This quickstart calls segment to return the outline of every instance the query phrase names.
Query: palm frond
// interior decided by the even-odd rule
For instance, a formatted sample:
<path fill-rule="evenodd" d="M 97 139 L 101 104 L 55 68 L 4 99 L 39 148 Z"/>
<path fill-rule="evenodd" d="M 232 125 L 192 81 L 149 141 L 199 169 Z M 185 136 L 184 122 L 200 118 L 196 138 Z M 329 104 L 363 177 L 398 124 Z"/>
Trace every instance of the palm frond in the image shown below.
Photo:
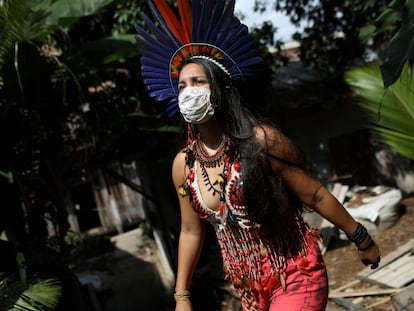
<path fill-rule="evenodd" d="M 49 27 L 46 22 L 50 12 L 45 9 L 40 9 L 39 6 L 46 0 L 15 0 L 11 1 L 6 1 L 0 7 L 0 71 L 5 64 L 13 48 L 17 46 L 20 42 L 29 41 L 47 32 Z"/>
<path fill-rule="evenodd" d="M 0 291 L 2 294 L 0 298 L 0 310 L 31 311 L 52 310 L 56 307 L 62 294 L 62 287 L 60 282 L 57 278 L 39 279 L 31 279 L 26 286 L 21 283 L 15 275 L 12 274 L 0 273 Z"/>
<path fill-rule="evenodd" d="M 50 310 L 54 309 L 57 305 L 61 294 L 61 287 L 60 282 L 56 279 L 47 279 L 45 280 L 36 280 L 31 284 L 28 287 L 24 292 L 22 292 L 19 298 L 15 304 L 15 309 L 18 310 Z"/>
<path fill-rule="evenodd" d="M 74 1 L 60 0 L 55 1 L 49 0 L 15 0 L 11 1 L 5 1 L 0 7 L 0 69 L 5 62 L 5 58 L 7 54 L 16 43 L 33 40 L 44 36 L 63 24 L 63 19 L 69 19 L 73 22 L 81 17 L 93 14 L 103 7 L 115 1 L 113 0 L 72 0 Z"/>
<path fill-rule="evenodd" d="M 384 141 L 398 152 L 411 159 L 414 159 L 414 83 L 412 67 L 410 67 L 408 63 L 404 65 L 400 78 L 388 88 L 384 88 L 379 63 L 373 62 L 366 66 L 352 69 L 346 75 L 346 81 L 354 90 L 358 95 L 360 100 L 359 104 L 366 112 L 370 126 Z"/>

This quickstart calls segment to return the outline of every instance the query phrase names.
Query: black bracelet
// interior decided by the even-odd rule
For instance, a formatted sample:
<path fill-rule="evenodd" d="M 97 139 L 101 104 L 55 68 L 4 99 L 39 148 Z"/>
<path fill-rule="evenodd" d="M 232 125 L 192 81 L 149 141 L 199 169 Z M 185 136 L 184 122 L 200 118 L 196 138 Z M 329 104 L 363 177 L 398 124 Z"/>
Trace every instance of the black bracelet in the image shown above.
<path fill-rule="evenodd" d="M 369 235 L 370 241 L 367 246 L 363 247 L 358 247 L 358 250 L 361 251 L 365 251 L 372 247 L 376 245 L 375 241 L 374 241 Z"/>
<path fill-rule="evenodd" d="M 357 247 L 367 238 L 368 234 L 367 230 L 362 224 L 358 223 L 356 230 L 351 234 L 347 235 L 348 239 L 356 245 Z"/>

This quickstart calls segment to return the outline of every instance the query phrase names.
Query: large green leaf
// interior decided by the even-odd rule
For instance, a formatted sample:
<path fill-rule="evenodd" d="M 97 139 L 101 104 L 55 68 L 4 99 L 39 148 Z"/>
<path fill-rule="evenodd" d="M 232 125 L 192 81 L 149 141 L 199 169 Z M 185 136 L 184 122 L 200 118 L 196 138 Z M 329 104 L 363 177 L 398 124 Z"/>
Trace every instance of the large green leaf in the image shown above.
<path fill-rule="evenodd" d="M 14 60 L 16 73 L 20 83 L 20 73 L 18 58 L 18 51 L 19 43 L 24 42 L 28 42 L 43 38 L 59 27 L 64 27 L 74 23 L 81 17 L 90 15 L 97 12 L 105 6 L 115 1 L 113 0 L 14 0 L 12 1 L 5 1 L 0 7 L 0 71 L 8 61 L 12 61 L 11 56 L 14 48 Z M 125 41 L 124 46 L 122 51 L 115 51 L 106 56 L 102 63 L 108 63 L 130 54 L 126 53 Z M 4 77 L 0 76 L 0 89 L 2 89 Z M 22 84 L 20 84 L 20 87 L 23 94 Z M 129 52 L 133 49 L 129 47 Z"/>
<path fill-rule="evenodd" d="M 0 6 L 0 13 L 2 17 L 1 22 L 5 23 L 2 28 L 2 36 L 10 32 L 14 35 L 17 42 L 25 41 L 29 41 L 37 36 L 47 29 L 45 22 L 51 12 L 46 8 L 42 9 L 44 0 L 19 0 L 15 1 L 8 1 L 2 6 Z"/>
<path fill-rule="evenodd" d="M 50 9 L 52 13 L 48 21 L 46 21 L 50 24 L 58 24 L 64 27 L 67 27 L 77 21 L 81 17 L 89 16 L 90 15 L 95 14 L 104 7 L 114 2 L 114 0 L 59 0 L 54 2 Z"/>
<path fill-rule="evenodd" d="M 402 7 L 398 6 L 391 7 L 387 10 L 393 10 L 399 12 L 401 17 L 401 26 L 396 34 L 390 42 L 388 49 L 388 58 L 386 62 L 380 66 L 385 88 L 391 85 L 398 79 L 404 65 L 407 61 L 414 62 L 414 0 L 406 0 L 404 5 Z M 389 14 L 394 19 L 396 15 Z"/>
<path fill-rule="evenodd" d="M 0 69 L 5 60 L 5 56 L 16 43 L 33 40 L 39 37 L 43 37 L 58 27 L 63 26 L 67 26 L 78 20 L 81 17 L 87 16 L 97 12 L 105 6 L 115 1 L 113 0 L 19 0 L 14 0 L 12 1 L 6 1 L 0 7 Z"/>
<path fill-rule="evenodd" d="M 116 61 L 137 56 L 139 52 L 138 46 L 133 35 L 126 35 L 122 36 L 101 38 L 97 40 L 88 42 L 80 46 L 76 46 L 76 50 L 71 56 L 71 61 L 82 66 L 87 65 L 96 67 Z"/>
<path fill-rule="evenodd" d="M 115 1 L 113 0 L 61 0 L 54 2 L 51 9 L 55 14 L 64 17 L 82 17 L 94 14 L 107 5 Z"/>
<path fill-rule="evenodd" d="M 0 291 L 2 294 L 0 298 L 0 310 L 30 311 L 49 310 L 53 310 L 57 305 L 62 294 L 62 286 L 59 280 L 54 278 L 42 279 L 32 279 L 26 286 L 19 281 L 15 275 L 2 273 L 0 275 Z"/>
<path fill-rule="evenodd" d="M 47 29 L 46 20 L 50 14 L 47 10 L 39 8 L 39 5 L 44 1 L 40 0 L 18 0 L 14 1 L 6 1 L 0 8 L 0 69 L 6 61 L 6 57 L 14 45 L 19 42 L 28 41 L 40 35 Z"/>
<path fill-rule="evenodd" d="M 414 82 L 412 69 L 407 63 L 403 68 L 399 79 L 388 88 L 383 88 L 383 81 L 378 62 L 373 62 L 364 67 L 356 68 L 346 73 L 346 79 L 349 85 L 353 88 L 360 98 L 359 104 L 367 113 L 370 124 L 374 131 L 378 133 L 386 143 L 405 156 L 414 159 Z"/>

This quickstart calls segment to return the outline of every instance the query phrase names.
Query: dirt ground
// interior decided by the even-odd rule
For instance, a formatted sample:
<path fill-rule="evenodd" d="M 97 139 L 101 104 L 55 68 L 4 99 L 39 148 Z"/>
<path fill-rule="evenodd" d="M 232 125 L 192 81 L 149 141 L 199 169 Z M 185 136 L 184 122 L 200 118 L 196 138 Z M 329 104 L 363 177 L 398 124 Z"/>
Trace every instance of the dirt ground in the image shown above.
<path fill-rule="evenodd" d="M 324 257 L 327 266 L 331 290 L 347 284 L 355 279 L 356 274 L 365 268 L 360 262 L 356 253 L 354 245 L 341 245 L 340 240 L 334 240 Z M 396 224 L 380 233 L 373 236 L 379 246 L 383 257 L 395 250 L 400 246 L 405 244 L 414 237 L 414 197 L 406 198 L 401 201 L 401 216 Z M 377 296 L 375 297 L 369 297 L 350 299 L 350 301 L 360 304 L 370 310 L 381 311 L 395 311 L 387 296 Z M 330 300 L 327 310 L 348 310 L 331 301 Z M 360 286 L 364 286 L 363 282 Z"/>

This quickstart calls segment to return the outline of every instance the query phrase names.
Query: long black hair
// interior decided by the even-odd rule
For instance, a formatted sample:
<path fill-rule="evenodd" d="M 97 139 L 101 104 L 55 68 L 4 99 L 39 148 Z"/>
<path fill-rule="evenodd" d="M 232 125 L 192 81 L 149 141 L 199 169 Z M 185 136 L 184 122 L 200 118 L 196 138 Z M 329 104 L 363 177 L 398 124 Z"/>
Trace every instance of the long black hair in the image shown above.
<path fill-rule="evenodd" d="M 300 249 L 303 239 L 299 214 L 302 210 L 302 204 L 297 198 L 282 182 L 281 178 L 275 174 L 271 168 L 267 146 L 260 145 L 254 133 L 254 128 L 271 124 L 251 111 L 240 92 L 227 73 L 213 62 L 202 58 L 194 58 L 186 61 L 183 66 L 189 63 L 194 63 L 199 65 L 205 74 L 210 86 L 211 94 L 211 101 L 215 110 L 215 117 L 226 135 L 234 142 L 238 149 L 242 166 L 244 200 L 246 204 L 251 222 L 260 224 L 262 238 L 269 242 L 282 253 L 286 255 L 297 253 Z M 278 160 L 293 165 L 301 165 L 297 162 L 293 162 L 288 158 L 277 159 L 277 155 L 271 155 Z"/>

